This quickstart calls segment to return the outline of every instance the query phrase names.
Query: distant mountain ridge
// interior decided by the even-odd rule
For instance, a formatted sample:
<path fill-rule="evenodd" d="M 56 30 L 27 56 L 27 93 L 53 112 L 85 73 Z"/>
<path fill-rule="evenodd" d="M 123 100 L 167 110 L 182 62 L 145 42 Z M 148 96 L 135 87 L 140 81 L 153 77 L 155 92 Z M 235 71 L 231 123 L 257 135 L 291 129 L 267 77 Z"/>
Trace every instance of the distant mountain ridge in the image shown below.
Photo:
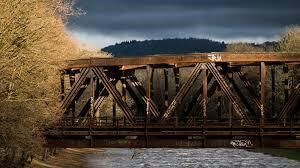
<path fill-rule="evenodd" d="M 165 54 L 177 54 L 181 53 L 202 52 L 213 52 L 224 51 L 227 45 L 223 42 L 219 42 L 206 39 L 200 39 L 190 38 L 188 39 L 173 39 L 153 40 L 137 41 L 135 40 L 123 42 L 103 48 L 102 51 L 110 53 L 114 56 L 118 57 L 123 56 L 134 56 L 142 55 Z"/>
<path fill-rule="evenodd" d="M 100 50 L 109 53 L 116 57 L 140 56 L 143 55 L 166 54 L 180 54 L 198 52 L 222 52 L 226 50 L 227 43 L 221 42 L 206 39 L 202 39 L 190 38 L 180 39 L 177 38 L 173 39 L 152 40 L 138 41 L 134 40 L 130 41 L 127 41 L 108 46 Z M 267 42 L 262 44 L 248 43 L 249 45 L 257 47 L 258 46 L 268 45 L 272 45 L 274 42 Z"/>

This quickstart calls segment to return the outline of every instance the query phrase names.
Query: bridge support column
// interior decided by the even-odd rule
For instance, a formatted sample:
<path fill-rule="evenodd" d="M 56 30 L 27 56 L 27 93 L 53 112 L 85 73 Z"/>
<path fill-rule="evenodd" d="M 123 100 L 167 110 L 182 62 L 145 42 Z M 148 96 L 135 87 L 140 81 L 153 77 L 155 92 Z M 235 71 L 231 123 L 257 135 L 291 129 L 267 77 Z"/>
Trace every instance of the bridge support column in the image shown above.
<path fill-rule="evenodd" d="M 151 119 L 150 106 L 151 95 L 151 91 L 153 87 L 153 82 L 152 84 L 153 76 L 153 70 L 151 66 L 149 64 L 147 67 L 147 73 L 146 90 L 146 95 L 147 99 L 146 106 L 145 123 L 145 146 L 147 149 L 148 145 L 148 124 L 149 124 Z"/>
<path fill-rule="evenodd" d="M 229 122 L 229 126 L 232 127 L 233 113 L 233 106 L 232 102 L 228 99 L 227 98 L 228 106 Z M 232 71 L 231 66 L 229 66 L 227 71 L 228 71 L 229 86 L 231 90 L 233 87 L 232 83 L 233 79 L 233 75 Z"/>
<path fill-rule="evenodd" d="M 121 93 L 122 99 L 125 103 L 126 101 L 126 95 L 127 97 L 126 92 L 126 86 L 125 82 L 126 84 L 125 80 L 126 82 L 126 77 L 124 73 L 124 71 L 121 78 L 122 88 L 122 92 L 121 90 L 122 95 Z M 123 124 L 126 125 L 126 116 L 125 118 L 124 114 L 122 114 Z M 136 99 L 135 101 L 137 101 Z"/>
<path fill-rule="evenodd" d="M 275 82 L 276 78 L 276 75 L 275 66 L 272 65 L 271 70 L 271 86 L 272 84 L 271 89 L 272 96 L 271 101 L 272 101 L 271 104 L 271 110 L 272 114 L 269 116 L 274 116 L 275 114 L 275 108 L 276 94 L 275 96 L 276 88 Z"/>
<path fill-rule="evenodd" d="M 217 111 L 218 117 L 218 121 L 221 121 L 222 119 L 222 109 L 223 111 L 222 107 L 224 104 L 222 100 L 222 98 L 221 89 L 219 85 L 218 85 L 215 92 L 217 96 L 218 105 L 217 108 L 218 106 Z M 218 71 L 222 70 L 220 68 L 222 67 L 217 67 Z"/>
<path fill-rule="evenodd" d="M 168 93 L 169 88 L 168 79 L 168 69 L 164 69 L 164 87 L 165 85 L 164 92 L 164 104 L 167 109 L 169 105 L 169 101 L 168 98 L 169 100 Z"/>
<path fill-rule="evenodd" d="M 283 68 L 284 80 L 284 102 L 285 104 L 288 100 L 289 96 L 289 76 L 288 74 L 289 70 L 288 65 L 285 64 Z"/>
<path fill-rule="evenodd" d="M 74 125 L 75 121 L 75 100 L 73 100 L 70 105 L 70 111 L 72 115 L 72 122 Z M 70 71 L 69 78 L 70 84 L 71 89 L 72 87 L 75 82 L 75 73 L 72 71 Z"/>
<path fill-rule="evenodd" d="M 147 101 L 147 108 L 146 113 L 147 111 L 146 115 L 147 117 L 151 117 L 150 108 L 150 103 L 151 97 L 153 93 L 153 69 L 152 67 L 148 65 L 147 68 L 147 74 L 146 89 L 146 95 L 148 100 Z M 150 119 L 152 118 L 147 118 Z"/>
<path fill-rule="evenodd" d="M 175 80 L 176 93 L 179 91 L 180 87 L 180 77 L 179 68 L 176 67 L 173 69 Z"/>
<path fill-rule="evenodd" d="M 65 96 L 64 93 L 65 95 L 65 88 L 64 75 L 65 75 L 64 71 L 61 71 L 60 74 L 60 85 L 61 83 L 60 92 L 60 98 L 62 102 Z"/>
<path fill-rule="evenodd" d="M 286 104 L 288 100 L 289 96 L 289 80 L 288 71 L 289 73 L 288 65 L 285 64 L 283 67 L 283 71 L 284 79 L 283 84 L 284 82 L 284 104 Z M 286 126 L 287 115 L 284 119 L 284 126 Z"/>
<path fill-rule="evenodd" d="M 91 97 L 90 100 L 91 98 L 90 107 L 90 111 L 89 115 L 90 119 L 90 124 L 93 123 L 94 116 L 95 112 L 94 107 L 94 102 L 96 94 L 95 95 L 96 91 L 96 80 L 92 74 L 90 78 L 90 83 L 92 88 L 91 91 L 92 89 L 91 93 Z M 90 126 L 91 128 L 91 125 Z"/>
<path fill-rule="evenodd" d="M 173 69 L 175 80 L 176 95 L 179 91 L 180 89 L 180 76 L 179 69 L 180 68 L 176 67 Z M 178 124 L 178 117 L 179 115 L 177 110 L 175 113 L 175 117 L 176 121 L 175 120 L 176 127 Z"/>
<path fill-rule="evenodd" d="M 203 94 L 203 124 L 207 123 L 206 122 L 207 116 L 207 104 L 208 100 L 207 91 L 207 76 L 208 72 L 205 66 L 205 69 L 202 71 L 204 72 L 203 79 L 203 88 L 202 86 L 203 91 L 202 96 Z"/>
<path fill-rule="evenodd" d="M 112 103 L 112 114 L 113 122 L 113 126 L 117 126 L 117 122 L 116 109 L 116 102 L 113 98 Z"/>
<path fill-rule="evenodd" d="M 205 133 L 205 128 L 207 117 L 207 104 L 208 100 L 207 89 L 207 82 L 208 84 L 207 79 L 208 71 L 206 67 L 207 66 L 203 66 L 205 67 L 203 71 L 204 72 L 203 75 L 203 82 L 202 86 L 203 92 L 202 91 L 203 99 L 203 106 L 202 104 L 203 118 L 202 128 L 203 136 L 203 147 L 205 147 L 205 142 L 206 136 L 205 138 L 206 131 Z"/>
<path fill-rule="evenodd" d="M 264 147 L 263 135 L 264 133 L 263 134 L 264 128 L 264 124 L 266 120 L 265 115 L 265 89 L 266 73 L 266 67 L 265 62 L 261 62 L 260 69 L 260 89 L 261 107 L 260 111 L 261 110 L 260 133 L 261 147 Z"/>

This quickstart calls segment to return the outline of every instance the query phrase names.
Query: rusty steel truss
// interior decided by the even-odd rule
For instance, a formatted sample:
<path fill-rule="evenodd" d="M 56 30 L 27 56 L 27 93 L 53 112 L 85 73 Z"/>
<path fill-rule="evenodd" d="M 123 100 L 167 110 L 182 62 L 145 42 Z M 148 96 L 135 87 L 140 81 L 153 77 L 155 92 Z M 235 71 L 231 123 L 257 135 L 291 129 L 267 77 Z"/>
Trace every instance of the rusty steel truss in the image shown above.
<path fill-rule="evenodd" d="M 61 70 L 61 112 L 65 115 L 56 125 L 45 132 L 49 146 L 68 147 L 229 147 L 239 142 L 241 147 L 255 147 L 259 146 L 300 148 L 300 123 L 298 119 L 300 115 L 300 81 L 299 76 L 300 53 L 192 53 L 177 55 L 158 55 L 123 58 L 95 58 L 72 60 L 68 61 L 65 69 Z"/>

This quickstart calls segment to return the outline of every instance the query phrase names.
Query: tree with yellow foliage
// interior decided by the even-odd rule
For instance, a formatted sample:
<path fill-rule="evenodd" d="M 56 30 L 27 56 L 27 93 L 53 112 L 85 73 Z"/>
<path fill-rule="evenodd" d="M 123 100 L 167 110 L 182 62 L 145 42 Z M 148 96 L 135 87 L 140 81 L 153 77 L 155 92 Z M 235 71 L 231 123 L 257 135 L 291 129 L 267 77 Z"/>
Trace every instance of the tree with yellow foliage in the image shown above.
<path fill-rule="evenodd" d="M 65 26 L 68 16 L 75 14 L 73 8 L 73 2 L 69 0 L 0 0 L 0 85 L 0 167 L 12 167 L 16 165 L 22 165 L 32 153 L 36 153 L 41 149 L 43 142 L 42 129 L 53 121 L 57 120 L 60 116 L 57 109 L 59 105 L 59 84 L 59 70 L 63 65 L 63 61 L 70 58 L 78 53 L 78 49 L 67 34 L 65 30 Z"/>
<path fill-rule="evenodd" d="M 278 51 L 289 52 L 300 52 L 300 27 L 298 26 L 292 26 L 288 28 L 287 28 L 285 32 L 282 34 L 280 39 L 278 43 L 278 47 L 277 49 Z"/>

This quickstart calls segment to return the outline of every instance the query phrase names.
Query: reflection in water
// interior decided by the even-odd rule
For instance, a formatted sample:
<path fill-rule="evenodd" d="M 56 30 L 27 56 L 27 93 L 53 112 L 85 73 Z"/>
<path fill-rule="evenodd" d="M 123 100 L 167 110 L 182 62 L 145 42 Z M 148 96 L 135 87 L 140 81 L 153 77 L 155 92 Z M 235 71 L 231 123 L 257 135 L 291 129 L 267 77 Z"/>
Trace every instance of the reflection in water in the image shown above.
<path fill-rule="evenodd" d="M 204 149 L 172 149 L 154 148 L 152 149 L 107 149 L 102 153 L 93 154 L 89 154 L 85 156 L 84 160 L 87 167 L 94 167 L 113 168 L 118 167 L 122 168 L 129 167 L 127 168 L 136 167 L 140 168 L 145 167 L 158 167 L 162 168 L 167 167 L 211 167 L 257 167 L 261 168 L 266 167 L 291 167 L 300 168 L 300 162 L 295 161 L 284 158 L 274 157 L 267 155 L 259 153 L 249 152 L 245 150 L 239 149 L 206 148 Z"/>

